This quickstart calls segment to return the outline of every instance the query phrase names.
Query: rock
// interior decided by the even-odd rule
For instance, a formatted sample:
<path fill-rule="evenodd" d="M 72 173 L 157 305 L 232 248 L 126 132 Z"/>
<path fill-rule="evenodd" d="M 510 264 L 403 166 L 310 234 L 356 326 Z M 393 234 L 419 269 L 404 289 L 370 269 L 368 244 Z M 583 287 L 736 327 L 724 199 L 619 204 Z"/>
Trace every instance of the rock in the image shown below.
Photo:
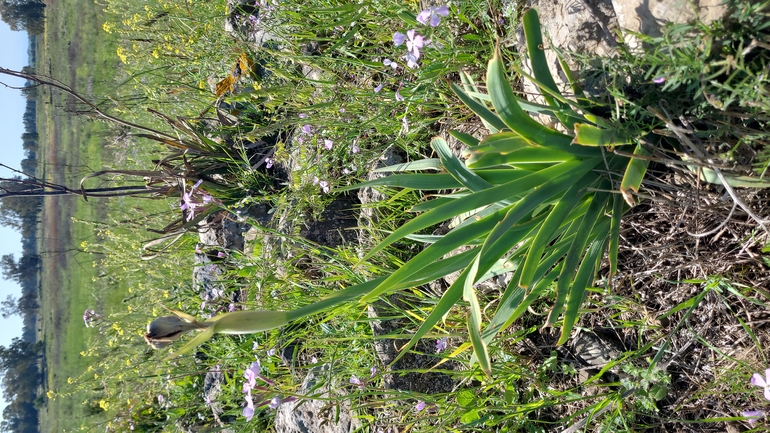
<path fill-rule="evenodd" d="M 331 365 L 327 363 L 320 366 L 314 367 L 310 370 L 298 392 L 301 395 L 315 395 L 322 399 L 306 399 L 284 403 L 278 407 L 275 419 L 275 432 L 280 433 L 348 433 L 361 428 L 361 422 L 353 416 L 350 399 L 340 398 L 344 393 L 339 384 L 327 383 L 316 389 L 319 377 L 330 377 Z"/>
<path fill-rule="evenodd" d="M 699 20 L 707 24 L 723 18 L 727 12 L 727 6 L 724 0 L 702 0 L 698 1 L 684 0 L 612 0 L 613 6 L 618 23 L 621 29 L 652 36 L 661 36 L 661 28 L 666 24 L 671 23 L 680 24 L 689 23 Z M 632 48 L 640 47 L 638 40 L 632 35 L 625 33 L 626 43 Z"/>

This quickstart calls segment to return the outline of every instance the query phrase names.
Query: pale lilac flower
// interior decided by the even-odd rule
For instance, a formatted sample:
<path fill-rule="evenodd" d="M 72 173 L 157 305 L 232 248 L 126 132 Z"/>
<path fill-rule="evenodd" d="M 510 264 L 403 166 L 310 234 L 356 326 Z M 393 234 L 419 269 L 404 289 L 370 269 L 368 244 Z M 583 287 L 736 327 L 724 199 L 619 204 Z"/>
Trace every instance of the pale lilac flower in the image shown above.
<path fill-rule="evenodd" d="M 302 132 L 306 134 L 311 135 L 315 132 L 315 129 L 310 125 L 304 125 L 302 128 Z"/>
<path fill-rule="evenodd" d="M 666 80 L 666 78 L 664 77 L 657 77 L 653 79 L 653 83 L 658 84 L 663 84 Z"/>
<path fill-rule="evenodd" d="M 355 375 L 351 375 L 350 382 L 350 383 L 362 388 L 365 386 L 365 383 L 363 382 L 358 378 Z"/>
<path fill-rule="evenodd" d="M 246 401 L 246 406 L 243 411 L 243 416 L 247 419 L 245 420 L 250 421 L 254 415 L 255 409 L 254 411 L 254 406 L 252 398 L 250 394 L 249 394 L 245 397 Z"/>
<path fill-rule="evenodd" d="M 159 403 L 160 404 L 164 404 L 165 400 L 165 398 L 162 394 L 158 394 L 157 399 Z"/>
<path fill-rule="evenodd" d="M 249 23 L 253 26 L 255 26 L 259 24 L 260 20 L 259 18 L 253 15 L 251 15 L 248 17 Z"/>
<path fill-rule="evenodd" d="M 396 32 L 393 36 L 393 41 L 395 45 L 395 46 L 399 46 L 403 44 L 406 40 L 406 35 L 402 33 L 398 32 Z"/>
<path fill-rule="evenodd" d="M 308 117 L 309 116 L 305 113 L 301 113 L 297 116 L 299 116 L 299 118 L 303 118 L 303 119 Z"/>
<path fill-rule="evenodd" d="M 414 408 L 416 412 L 420 412 L 426 408 L 426 403 L 420 400 L 418 400 L 418 402 L 415 406 Z"/>
<path fill-rule="evenodd" d="M 327 181 L 319 181 L 319 185 L 324 193 L 329 193 L 330 189 L 329 185 Z"/>
<path fill-rule="evenodd" d="M 197 181 L 191 189 L 183 194 L 182 197 L 180 208 L 183 212 L 188 211 L 186 221 L 191 221 L 194 217 L 197 209 L 202 208 L 206 205 L 212 202 L 221 205 L 221 201 L 217 200 L 207 193 L 203 192 L 196 194 L 196 190 L 201 184 L 203 181 L 202 179 Z"/>
<path fill-rule="evenodd" d="M 390 67 L 394 70 L 396 70 L 398 66 L 398 63 L 387 58 L 385 60 L 384 58 L 383 64 Z"/>
<path fill-rule="evenodd" d="M 254 341 L 252 350 L 258 350 L 259 346 L 259 343 L 256 341 Z"/>
<path fill-rule="evenodd" d="M 311 364 L 317 364 L 318 362 L 318 361 L 317 357 L 313 356 L 311 358 Z"/>
<path fill-rule="evenodd" d="M 223 258 L 227 255 L 224 252 L 220 251 L 217 253 L 217 257 L 219 258 Z"/>
<path fill-rule="evenodd" d="M 402 119 L 402 128 L 404 131 L 404 133 L 407 133 L 409 130 L 409 126 L 408 119 L 405 115 Z"/>
<path fill-rule="evenodd" d="M 408 68 L 413 69 L 419 66 L 417 62 L 418 58 L 412 53 L 410 52 L 405 55 L 402 58 L 406 60 L 406 64 Z"/>
<path fill-rule="evenodd" d="M 327 150 L 331 150 L 333 146 L 333 141 L 328 139 L 324 139 L 324 148 Z"/>
<path fill-rule="evenodd" d="M 201 248 L 201 244 L 196 242 L 195 251 L 197 254 L 201 254 L 203 253 Z"/>
<path fill-rule="evenodd" d="M 265 164 L 267 169 L 271 168 L 274 164 L 275 161 L 271 158 L 265 158 Z"/>
<path fill-rule="evenodd" d="M 357 147 L 357 142 L 358 141 L 354 140 L 351 149 L 351 153 L 354 154 L 358 153 L 360 150 L 358 146 Z"/>
<path fill-rule="evenodd" d="M 230 312 L 234 312 L 236 309 L 236 307 L 234 303 L 230 303 L 228 307 L 228 311 Z"/>
<path fill-rule="evenodd" d="M 256 378 L 260 376 L 261 365 L 258 359 L 251 364 L 249 368 L 244 371 L 244 376 L 250 389 L 253 389 L 256 385 Z M 244 384 L 244 390 L 246 387 Z"/>
<path fill-rule="evenodd" d="M 751 384 L 764 388 L 764 397 L 768 400 L 770 400 L 770 368 L 765 370 L 765 375 L 764 379 L 759 373 L 753 373 L 751 380 Z"/>
<path fill-rule="evenodd" d="M 440 353 L 441 352 L 447 348 L 447 337 L 440 338 L 442 339 L 437 340 L 436 344 L 437 350 L 436 348 L 436 353 Z"/>
<path fill-rule="evenodd" d="M 344 114 L 346 110 L 345 109 L 344 107 L 339 109 L 340 114 Z"/>
<path fill-rule="evenodd" d="M 312 184 L 315 185 L 319 183 L 319 178 L 316 176 L 314 176 Z"/>
<path fill-rule="evenodd" d="M 417 21 L 424 25 L 428 24 L 429 21 L 431 27 L 437 27 L 440 23 L 442 15 L 444 17 L 449 16 L 449 8 L 445 5 L 440 6 L 432 6 L 428 9 L 424 10 L 416 17 Z"/>
<path fill-rule="evenodd" d="M 407 51 L 414 54 L 415 60 L 420 58 L 420 49 L 424 47 L 424 38 L 414 30 L 407 30 L 407 38 L 406 43 Z"/>
<path fill-rule="evenodd" d="M 377 93 L 383 88 L 383 83 L 382 83 L 378 85 L 374 88 L 374 92 Z"/>
<path fill-rule="evenodd" d="M 267 350 L 267 355 L 269 356 L 273 356 L 275 355 L 276 349 L 274 348 L 270 348 L 272 349 Z"/>
<path fill-rule="evenodd" d="M 401 92 L 397 90 L 395 94 L 395 97 L 397 101 L 403 101 L 406 99 L 399 93 Z"/>
<path fill-rule="evenodd" d="M 374 366 L 373 365 L 370 369 L 371 374 L 370 378 L 375 376 L 377 372 L 377 368 Z"/>
<path fill-rule="evenodd" d="M 765 415 L 765 411 L 759 410 L 753 410 L 749 411 L 742 411 L 740 415 L 749 419 L 747 420 L 752 428 L 756 422 Z"/>
<path fill-rule="evenodd" d="M 302 145 L 304 141 L 303 137 L 298 137 L 297 140 L 298 144 Z"/>
<path fill-rule="evenodd" d="M 269 402 L 268 406 L 273 409 L 277 409 L 281 404 L 283 402 L 278 396 L 272 398 L 270 404 Z"/>
<path fill-rule="evenodd" d="M 346 175 L 350 174 L 351 173 L 349 169 L 348 168 L 344 168 L 342 171 L 343 174 Z"/>

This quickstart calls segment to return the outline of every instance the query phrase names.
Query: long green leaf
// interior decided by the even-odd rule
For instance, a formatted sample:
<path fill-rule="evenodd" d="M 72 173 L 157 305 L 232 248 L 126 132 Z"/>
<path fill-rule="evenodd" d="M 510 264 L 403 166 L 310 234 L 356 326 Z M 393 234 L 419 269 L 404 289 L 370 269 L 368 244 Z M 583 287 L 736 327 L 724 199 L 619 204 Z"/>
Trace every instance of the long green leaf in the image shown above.
<path fill-rule="evenodd" d="M 595 166 L 596 160 L 581 161 L 571 160 L 528 175 L 514 181 L 474 193 L 437 207 L 421 215 L 406 223 L 376 246 L 362 260 L 367 260 L 387 246 L 408 235 L 463 213 L 500 201 L 505 200 L 514 194 L 522 194 L 531 189 L 540 185 L 548 180 L 574 171 L 585 165 Z"/>
<path fill-rule="evenodd" d="M 621 221 L 624 211 L 624 201 L 620 194 L 613 194 L 613 208 L 611 218 L 609 251 L 608 254 L 610 265 L 610 272 L 609 276 L 611 282 L 611 277 L 618 271 L 618 253 L 619 247 L 620 227 Z"/>
<path fill-rule="evenodd" d="M 435 173 L 431 174 L 421 173 L 415 174 L 399 174 L 387 176 L 360 183 L 355 185 L 338 188 L 334 191 L 341 192 L 367 187 L 376 186 L 384 186 L 406 188 L 418 190 L 436 190 L 460 188 L 462 186 L 452 175 L 445 173 Z"/>
<path fill-rule="evenodd" d="M 373 170 L 374 173 L 390 172 L 419 171 L 431 169 L 438 170 L 442 169 L 441 161 L 437 158 L 429 158 L 420 160 L 383 167 Z"/>
<path fill-rule="evenodd" d="M 562 224 L 567 216 L 578 204 L 582 199 L 585 193 L 584 190 L 587 186 L 596 181 L 596 175 L 592 173 L 588 173 L 573 183 L 569 187 L 564 193 L 562 197 L 555 205 L 542 225 L 533 240 L 527 255 L 519 282 L 519 286 L 523 288 L 529 287 L 533 280 L 536 271 L 539 265 L 544 250 L 549 243 L 553 240 L 553 236 Z"/>
<path fill-rule="evenodd" d="M 630 189 L 637 193 L 642 182 L 650 160 L 638 158 L 632 158 L 629 162 L 620 185 L 620 191 L 623 197 L 628 204 L 633 207 L 635 204 L 632 196 L 629 191 Z M 649 156 L 650 152 L 640 143 L 638 143 L 634 151 L 634 155 L 645 156 Z"/>
<path fill-rule="evenodd" d="M 574 281 L 572 282 L 563 322 L 561 336 L 556 345 L 561 345 L 567 341 L 578 318 L 579 309 L 583 302 L 587 286 L 592 284 L 595 273 L 597 259 L 601 256 L 605 249 L 608 239 L 608 233 L 603 236 L 601 236 L 591 244 L 583 259 Z"/>
<path fill-rule="evenodd" d="M 479 256 L 477 255 L 476 259 L 472 262 L 463 283 L 463 297 L 469 304 L 469 308 L 467 324 L 469 334 L 474 350 L 474 352 L 481 368 L 487 376 L 491 376 L 491 369 L 487 347 L 481 336 L 481 308 L 476 295 L 474 286 L 479 266 Z"/>
<path fill-rule="evenodd" d="M 431 145 L 438 154 L 445 168 L 453 178 L 465 187 L 472 191 L 480 191 L 492 187 L 492 184 L 480 177 L 466 167 L 452 152 L 443 138 L 436 137 L 431 140 Z"/>
<path fill-rule="evenodd" d="M 569 251 L 564 261 L 564 265 L 557 284 L 557 296 L 552 310 L 546 322 L 546 325 L 553 324 L 561 313 L 568 296 L 568 292 L 571 282 L 576 271 L 581 257 L 582 257 L 587 245 L 588 238 L 601 214 L 609 197 L 609 193 L 601 192 L 596 192 L 591 200 L 589 207 L 582 219 Z"/>
<path fill-rule="evenodd" d="M 505 123 L 501 120 L 499 116 L 494 113 L 485 106 L 469 96 L 458 86 L 452 82 L 451 88 L 461 101 L 471 109 L 482 121 L 490 132 L 494 134 L 507 128 Z"/>

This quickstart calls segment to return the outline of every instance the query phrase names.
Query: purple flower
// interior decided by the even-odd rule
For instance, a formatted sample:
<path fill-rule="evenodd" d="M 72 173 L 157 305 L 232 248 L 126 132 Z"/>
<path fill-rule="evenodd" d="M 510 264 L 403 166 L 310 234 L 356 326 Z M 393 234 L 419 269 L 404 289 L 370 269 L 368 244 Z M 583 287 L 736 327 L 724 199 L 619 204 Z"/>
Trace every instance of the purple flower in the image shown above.
<path fill-rule="evenodd" d="M 405 56 L 401 57 L 406 60 L 406 66 L 411 69 L 413 69 L 419 66 L 417 62 L 418 59 L 413 53 L 409 52 Z"/>
<path fill-rule="evenodd" d="M 297 116 L 299 116 L 299 118 L 303 118 L 303 119 L 308 117 L 309 116 L 305 113 L 301 113 Z"/>
<path fill-rule="evenodd" d="M 243 416 L 247 419 L 245 420 L 250 421 L 254 415 L 255 409 L 254 411 L 254 406 L 252 398 L 250 394 L 245 397 L 246 401 L 246 406 L 243 411 Z"/>
<path fill-rule="evenodd" d="M 449 15 L 449 8 L 445 5 L 440 6 L 432 6 L 428 9 L 424 10 L 416 17 L 417 21 L 424 25 L 428 24 L 429 21 L 431 27 L 435 27 L 439 25 L 441 20 L 441 16 L 445 17 Z"/>
<path fill-rule="evenodd" d="M 345 109 L 344 107 L 339 109 L 340 114 L 344 114 L 346 110 Z"/>
<path fill-rule="evenodd" d="M 236 307 L 234 303 L 230 303 L 228 307 L 228 311 L 230 312 L 234 312 L 236 309 Z"/>
<path fill-rule="evenodd" d="M 302 128 L 302 132 L 306 134 L 311 135 L 315 132 L 315 129 L 310 125 L 304 125 Z"/>
<path fill-rule="evenodd" d="M 401 92 L 397 90 L 395 94 L 395 97 L 397 101 L 403 101 L 406 99 L 399 93 Z"/>
<path fill-rule="evenodd" d="M 268 405 L 269 407 L 273 409 L 277 409 L 282 403 L 283 402 L 280 397 L 275 396 L 277 397 L 273 397 Z"/>
<path fill-rule="evenodd" d="M 436 353 L 440 353 L 441 352 L 447 348 L 447 337 L 444 337 L 436 341 Z"/>
<path fill-rule="evenodd" d="M 407 30 L 407 38 L 406 43 L 407 51 L 414 54 L 415 60 L 420 58 L 420 50 L 424 45 L 424 38 L 414 30 Z"/>
<path fill-rule="evenodd" d="M 312 184 L 315 185 L 319 183 L 319 178 L 316 176 L 314 176 Z"/>
<path fill-rule="evenodd" d="M 666 78 L 664 77 L 657 77 L 653 79 L 653 83 L 658 84 L 663 84 L 666 80 Z"/>
<path fill-rule="evenodd" d="M 383 88 L 383 83 L 382 83 L 378 85 L 374 88 L 374 92 L 377 93 Z"/>
<path fill-rule="evenodd" d="M 370 378 L 374 377 L 375 376 L 377 372 L 377 368 L 374 366 L 373 365 L 370 369 L 371 374 Z"/>
<path fill-rule="evenodd" d="M 748 418 L 749 425 L 750 424 L 753 428 L 753 426 L 757 421 L 759 419 L 765 415 L 765 411 L 759 410 L 753 410 L 749 411 L 743 411 L 741 412 L 741 416 Z"/>
<path fill-rule="evenodd" d="M 753 373 L 751 380 L 751 384 L 757 386 L 764 388 L 764 397 L 768 400 L 770 400 L 770 368 L 765 370 L 765 375 L 764 379 L 759 373 Z"/>
<path fill-rule="evenodd" d="M 350 383 L 355 385 L 359 387 L 359 388 L 363 388 L 365 386 L 365 382 L 362 381 L 354 375 L 351 375 L 350 382 Z"/>
<path fill-rule="evenodd" d="M 224 252 L 220 251 L 217 253 L 217 257 L 219 258 L 223 258 L 227 256 L 226 255 Z"/>
<path fill-rule="evenodd" d="M 324 139 L 324 148 L 327 150 L 331 150 L 333 146 L 333 142 L 332 140 Z"/>
<path fill-rule="evenodd" d="M 271 158 L 265 158 L 265 164 L 268 169 L 272 167 L 275 161 Z"/>
<path fill-rule="evenodd" d="M 330 189 L 328 182 L 323 180 L 318 183 L 324 193 L 329 193 Z"/>
<path fill-rule="evenodd" d="M 420 400 L 418 400 L 418 402 L 415 406 L 414 408 L 416 412 L 420 412 L 426 408 L 426 403 Z"/>
<path fill-rule="evenodd" d="M 189 191 L 183 193 L 180 208 L 183 212 L 188 211 L 186 221 L 191 221 L 194 217 L 197 209 L 203 208 L 210 203 L 215 203 L 221 206 L 222 202 L 214 198 L 210 195 L 204 192 L 195 191 L 201 184 L 203 181 L 202 179 L 197 181 Z"/>
<path fill-rule="evenodd" d="M 269 356 L 273 356 L 275 355 L 276 349 L 274 348 L 270 348 L 272 349 L 267 350 L 267 355 Z"/>
<path fill-rule="evenodd" d="M 383 63 L 385 66 L 389 66 L 394 70 L 396 70 L 398 66 L 397 62 L 395 62 L 387 58 L 385 59 L 384 59 Z"/>
<path fill-rule="evenodd" d="M 355 141 L 354 142 L 351 148 L 351 153 L 354 154 L 359 153 L 360 149 L 357 145 Z"/>
<path fill-rule="evenodd" d="M 244 371 L 244 378 L 246 379 L 246 383 L 244 385 L 244 389 L 246 389 L 246 384 L 248 384 L 249 389 L 253 389 L 256 385 L 256 378 L 260 376 L 261 365 L 258 359 L 251 364 L 249 368 Z"/>
<path fill-rule="evenodd" d="M 399 46 L 403 44 L 406 40 L 406 35 L 402 33 L 398 32 L 396 32 L 393 36 L 393 41 L 395 45 L 395 46 Z"/>

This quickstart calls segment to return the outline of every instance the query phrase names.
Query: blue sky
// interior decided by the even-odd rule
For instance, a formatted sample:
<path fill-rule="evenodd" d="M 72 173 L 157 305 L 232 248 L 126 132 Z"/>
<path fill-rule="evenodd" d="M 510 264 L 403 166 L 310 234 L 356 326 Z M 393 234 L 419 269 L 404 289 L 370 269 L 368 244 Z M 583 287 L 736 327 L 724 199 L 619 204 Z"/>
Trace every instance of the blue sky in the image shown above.
<path fill-rule="evenodd" d="M 26 106 L 26 100 L 19 90 L 9 89 L 5 85 L 16 87 L 24 86 L 24 81 L 16 78 L 0 75 L 0 89 L 0 130 L 3 136 L 0 157 L 0 163 L 19 169 L 21 161 L 24 156 L 21 137 L 24 129 L 22 117 Z M 26 32 L 12 32 L 5 22 L 0 21 L 0 40 L 2 44 L 0 51 L 0 66 L 8 69 L 19 70 L 28 64 L 28 36 Z M 21 254 L 21 237 L 19 233 L 12 229 L 0 226 L 0 256 L 13 253 L 18 260 Z M 20 336 L 23 324 L 20 317 L 16 316 L 8 319 L 0 319 L 0 327 L 4 332 L 0 333 L 0 345 L 6 346 L 10 344 L 12 338 Z M 16 297 L 20 296 L 21 288 L 14 282 L 0 279 L 0 300 L 4 300 L 9 293 Z M 7 170 L 0 168 L 0 176 L 5 177 L 12 174 Z M 6 403 L 0 399 L 0 406 L 4 407 Z"/>

